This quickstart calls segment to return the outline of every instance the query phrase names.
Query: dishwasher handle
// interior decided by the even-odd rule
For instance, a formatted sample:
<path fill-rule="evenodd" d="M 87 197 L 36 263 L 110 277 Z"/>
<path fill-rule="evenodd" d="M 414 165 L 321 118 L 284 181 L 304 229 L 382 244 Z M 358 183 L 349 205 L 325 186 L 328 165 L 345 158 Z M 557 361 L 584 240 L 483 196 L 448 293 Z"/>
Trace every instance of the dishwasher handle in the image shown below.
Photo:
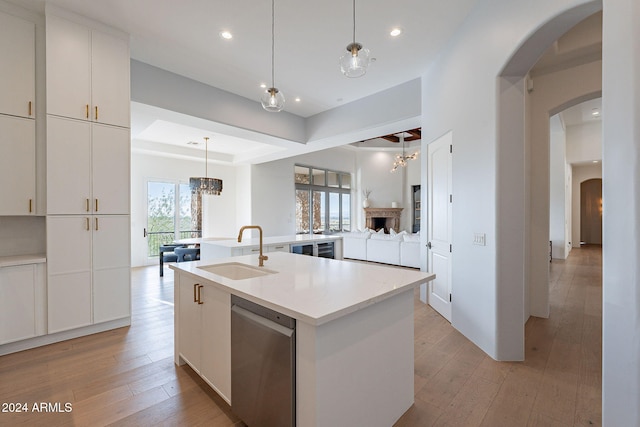
<path fill-rule="evenodd" d="M 287 337 L 291 337 L 294 333 L 294 329 L 291 329 L 270 320 L 254 313 L 241 307 L 237 305 L 233 305 L 231 309 L 233 313 L 234 311 L 238 315 L 254 323 L 262 326 L 279 333 Z"/>

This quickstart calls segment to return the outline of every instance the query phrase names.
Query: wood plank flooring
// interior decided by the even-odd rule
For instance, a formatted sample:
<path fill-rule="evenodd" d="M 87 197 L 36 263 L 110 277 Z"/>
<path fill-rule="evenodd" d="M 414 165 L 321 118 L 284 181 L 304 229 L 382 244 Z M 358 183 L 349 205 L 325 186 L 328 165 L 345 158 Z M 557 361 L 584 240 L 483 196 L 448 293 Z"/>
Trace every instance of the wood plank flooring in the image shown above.
<path fill-rule="evenodd" d="M 566 426 L 601 425 L 601 294 L 601 249 L 588 247 L 573 250 L 567 261 L 554 261 L 551 266 L 551 315 L 549 319 L 531 318 L 526 326 L 526 361 L 519 363 L 495 362 L 465 338 L 429 307 L 423 305 L 415 298 L 415 404 L 395 425 L 400 426 Z M 0 404 L 27 404 L 29 412 L 15 413 L 0 412 L 0 426 L 26 425 L 31 426 L 243 426 L 227 405 L 188 366 L 177 367 L 173 362 L 173 272 L 166 268 L 164 278 L 158 278 L 157 266 L 132 269 L 133 317 L 132 326 L 0 357 Z M 33 405 L 42 402 L 56 412 L 34 412 Z M 65 403 L 71 404 L 70 411 L 65 413 Z"/>

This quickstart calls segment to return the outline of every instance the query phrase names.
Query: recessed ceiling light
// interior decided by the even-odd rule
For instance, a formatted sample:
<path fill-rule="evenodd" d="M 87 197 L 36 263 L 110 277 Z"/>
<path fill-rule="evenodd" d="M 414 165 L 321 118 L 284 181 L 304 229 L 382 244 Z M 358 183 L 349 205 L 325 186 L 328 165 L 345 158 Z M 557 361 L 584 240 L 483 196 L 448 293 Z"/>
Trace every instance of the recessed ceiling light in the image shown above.
<path fill-rule="evenodd" d="M 300 97 L 296 97 L 295 100 L 295 102 L 300 102 L 301 100 L 301 98 Z"/>
<path fill-rule="evenodd" d="M 592 110 L 592 116 L 596 117 L 600 115 L 600 111 L 596 108 L 595 108 L 593 109 Z"/>
<path fill-rule="evenodd" d="M 225 30 L 220 32 L 220 36 L 224 39 L 229 40 L 233 38 L 233 36 L 231 32 Z"/>
<path fill-rule="evenodd" d="M 260 86 L 260 88 L 264 88 L 263 89 L 267 87 L 265 83 L 261 83 Z"/>
<path fill-rule="evenodd" d="M 593 160 L 592 163 L 599 163 L 599 161 L 597 160 Z"/>
<path fill-rule="evenodd" d="M 395 37 L 399 36 L 403 32 L 401 28 L 393 28 L 390 32 L 390 36 Z"/>
<path fill-rule="evenodd" d="M 187 145 L 200 145 L 200 143 L 195 141 L 189 141 L 188 140 Z"/>

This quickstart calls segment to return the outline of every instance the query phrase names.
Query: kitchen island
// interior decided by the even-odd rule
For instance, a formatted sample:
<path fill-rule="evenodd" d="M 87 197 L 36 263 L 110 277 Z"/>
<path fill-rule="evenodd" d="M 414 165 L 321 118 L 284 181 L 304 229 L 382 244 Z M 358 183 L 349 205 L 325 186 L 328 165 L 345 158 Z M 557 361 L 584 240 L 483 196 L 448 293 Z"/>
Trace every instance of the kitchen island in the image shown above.
<path fill-rule="evenodd" d="M 222 259 L 177 264 L 171 267 L 175 272 L 175 363 L 188 363 L 233 407 L 233 396 L 231 388 L 231 295 L 235 295 L 296 319 L 296 418 L 298 426 L 391 426 L 412 405 L 414 397 L 414 349 L 413 320 L 414 288 L 434 278 L 433 274 L 376 265 L 296 255 L 276 252 L 270 253 L 263 269 L 259 271 L 257 254 Z M 255 277 L 234 279 L 209 271 L 216 264 L 224 264 L 223 268 L 249 266 L 261 274 Z"/>

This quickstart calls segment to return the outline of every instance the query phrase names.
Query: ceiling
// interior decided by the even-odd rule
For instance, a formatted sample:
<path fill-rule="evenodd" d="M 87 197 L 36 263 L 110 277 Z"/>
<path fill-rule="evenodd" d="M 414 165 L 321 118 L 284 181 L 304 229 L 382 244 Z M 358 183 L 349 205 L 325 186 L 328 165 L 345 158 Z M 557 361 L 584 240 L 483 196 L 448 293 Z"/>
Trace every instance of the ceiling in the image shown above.
<path fill-rule="evenodd" d="M 338 59 L 352 40 L 352 3 L 347 0 L 302 1 L 275 0 L 275 84 L 285 95 L 287 112 L 306 118 L 412 80 L 422 75 L 474 6 L 475 0 L 438 1 L 434 0 L 376 0 L 358 1 L 356 5 L 356 40 L 371 50 L 373 61 L 366 75 L 355 79 L 346 78 L 339 72 Z M 267 0 L 47 0 L 52 4 L 106 24 L 129 34 L 132 58 L 258 102 L 263 91 L 259 84 L 270 84 L 271 62 L 271 2 Z M 131 107 L 133 150 L 176 157 L 201 157 L 204 144 L 190 146 L 188 142 L 203 142 L 205 136 L 210 136 L 209 150 L 214 161 L 232 164 L 254 161 L 266 153 L 282 151 L 282 157 L 286 157 L 285 149 L 279 144 L 229 136 L 218 124 L 133 102 Z M 566 53 L 576 41 L 575 37 L 567 43 L 554 45 L 540 61 L 546 61 L 539 69 L 541 73 L 556 67 L 555 63 L 569 59 Z M 40 12 L 44 11 L 44 0 L 7 0 Z M 377 140 L 377 145 L 397 148 L 399 144 Z M 230 31 L 234 37 L 227 41 L 220 36 L 221 31 Z M 394 38 L 388 33 L 394 28 L 402 28 L 402 33 Z M 370 142 L 359 146 L 376 146 Z M 582 33 L 576 40 L 585 39 Z"/>

